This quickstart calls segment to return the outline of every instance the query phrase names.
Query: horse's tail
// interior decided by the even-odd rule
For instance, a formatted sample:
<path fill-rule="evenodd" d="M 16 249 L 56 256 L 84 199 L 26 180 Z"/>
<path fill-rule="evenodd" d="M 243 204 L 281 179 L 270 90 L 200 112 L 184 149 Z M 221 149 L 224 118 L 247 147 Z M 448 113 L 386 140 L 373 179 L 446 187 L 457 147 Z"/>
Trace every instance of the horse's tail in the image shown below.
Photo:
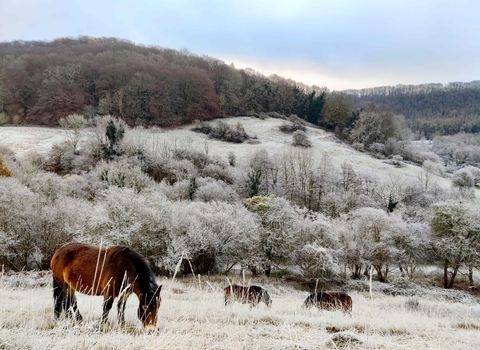
<path fill-rule="evenodd" d="M 233 286 L 234 285 L 230 285 L 226 287 L 225 286 L 224 292 L 225 290 L 225 306 L 226 306 L 232 302 Z"/>
<path fill-rule="evenodd" d="M 346 313 L 348 313 L 352 318 L 353 305 L 352 298 L 348 295 L 347 294 L 346 305 L 347 303 L 347 308 Z"/>
<path fill-rule="evenodd" d="M 66 295 L 63 289 L 58 283 L 55 278 L 54 276 L 53 278 L 53 286 L 54 308 L 54 315 L 57 320 L 60 316 L 62 311 L 65 307 L 65 301 Z"/>

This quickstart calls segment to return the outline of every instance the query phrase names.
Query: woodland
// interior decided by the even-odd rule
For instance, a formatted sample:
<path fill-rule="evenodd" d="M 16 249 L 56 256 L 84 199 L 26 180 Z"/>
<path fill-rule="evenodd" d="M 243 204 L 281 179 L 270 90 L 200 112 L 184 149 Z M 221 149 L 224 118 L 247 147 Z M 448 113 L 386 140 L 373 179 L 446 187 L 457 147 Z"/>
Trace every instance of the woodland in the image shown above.
<path fill-rule="evenodd" d="M 48 153 L 31 152 L 21 158 L 0 142 L 0 263 L 10 269 L 48 269 L 49 260 L 58 245 L 74 240 L 129 245 L 146 257 L 157 274 L 172 275 L 180 265 L 184 274 L 229 273 L 237 268 L 258 275 L 295 278 L 308 282 L 319 278 L 357 280 L 373 274 L 378 282 L 388 282 L 393 270 L 408 280 L 414 280 L 420 266 L 435 265 L 442 269 L 441 286 L 452 289 L 459 273 L 468 276 L 468 287 L 475 288 L 474 271 L 480 267 L 480 205 L 475 196 L 480 179 L 480 142 L 478 135 L 480 88 L 476 82 L 444 86 L 400 87 L 338 92 L 273 76 L 266 77 L 250 69 L 239 70 L 216 59 L 168 49 L 137 45 L 117 38 L 60 38 L 51 42 L 0 42 L 0 120 L 1 124 L 60 126 L 66 130 L 67 142 L 54 145 Z M 280 155 L 261 148 L 240 163 L 234 152 L 213 157 L 207 148 L 161 143 L 151 148 L 131 135 L 159 131 L 158 127 L 192 124 L 192 130 L 226 142 L 255 142 L 255 136 L 228 117 L 251 116 L 261 120 L 271 117 L 284 121 L 278 131 L 292 135 L 292 144 Z M 365 152 L 395 167 L 418 166 L 422 175 L 415 179 L 379 178 L 374 172 L 359 172 L 347 161 L 337 168 L 327 154 L 315 158 L 309 150 L 311 128 L 325 129 L 360 152 Z M 433 180 L 437 177 L 451 179 L 451 188 L 441 187 Z M 83 133 L 90 128 L 89 138 Z"/>

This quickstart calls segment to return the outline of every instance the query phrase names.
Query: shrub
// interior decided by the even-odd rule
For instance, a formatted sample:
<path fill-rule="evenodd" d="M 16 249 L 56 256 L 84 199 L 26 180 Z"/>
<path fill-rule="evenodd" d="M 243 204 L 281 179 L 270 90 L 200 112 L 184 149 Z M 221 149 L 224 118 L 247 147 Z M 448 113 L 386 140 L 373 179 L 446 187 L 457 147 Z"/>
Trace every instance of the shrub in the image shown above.
<path fill-rule="evenodd" d="M 86 125 L 86 121 L 83 115 L 73 114 L 59 120 L 59 124 L 65 129 L 69 143 L 72 147 L 73 154 L 76 154 L 78 145 L 84 129 Z"/>
<path fill-rule="evenodd" d="M 225 168 L 220 166 L 216 164 L 209 164 L 203 169 L 202 174 L 203 177 L 209 177 L 217 180 L 221 180 L 229 184 L 233 184 L 234 182 L 234 176 L 230 170 L 229 168 Z"/>
<path fill-rule="evenodd" d="M 372 143 L 369 148 L 369 149 L 371 152 L 383 154 L 385 149 L 385 145 L 382 143 Z"/>
<path fill-rule="evenodd" d="M 468 169 L 463 168 L 454 173 L 454 174 L 452 178 L 452 185 L 457 187 L 464 188 L 468 188 L 473 187 L 475 183 L 474 181 L 474 177 L 469 169 Z"/>
<path fill-rule="evenodd" d="M 122 145 L 122 143 L 127 127 L 124 121 L 116 119 L 109 115 L 102 117 L 98 116 L 95 119 L 95 126 L 94 135 L 90 140 L 88 145 L 89 151 L 94 157 L 102 159 L 111 159 L 114 157 L 122 155 L 124 152 Z"/>
<path fill-rule="evenodd" d="M 75 156 L 74 159 L 73 158 L 71 165 L 72 166 L 71 173 L 78 174 L 91 171 L 95 166 L 97 162 L 97 160 L 89 155 L 87 154 L 82 154 Z"/>
<path fill-rule="evenodd" d="M 402 166 L 403 163 L 402 162 L 403 159 L 402 156 L 398 155 L 395 155 L 392 157 L 392 161 L 394 165 L 398 167 Z"/>
<path fill-rule="evenodd" d="M 307 278 L 318 278 L 327 271 L 334 269 L 337 265 L 334 260 L 332 252 L 330 250 L 315 244 L 307 244 L 299 251 L 297 259 L 297 263 L 302 271 L 303 276 Z"/>
<path fill-rule="evenodd" d="M 44 166 L 45 170 L 53 172 L 60 174 L 64 174 L 70 172 L 73 167 L 73 161 L 75 156 L 71 144 L 68 142 L 64 142 L 62 143 L 53 145 L 51 150 L 47 156 Z"/>
<path fill-rule="evenodd" d="M 173 201 L 185 201 L 190 199 L 191 195 L 191 179 L 183 179 L 185 180 L 178 181 L 173 184 L 169 184 L 166 180 L 161 182 L 158 186 L 159 190 L 169 199 Z"/>
<path fill-rule="evenodd" d="M 0 177 L 10 177 L 12 176 L 12 172 L 3 164 L 3 159 L 0 155 Z"/>
<path fill-rule="evenodd" d="M 285 123 L 280 126 L 279 125 L 279 130 L 284 133 L 291 134 L 295 132 L 300 130 L 301 131 L 306 132 L 306 128 L 304 125 L 303 126 L 299 120 L 295 120 L 291 123 Z"/>
<path fill-rule="evenodd" d="M 88 173 L 83 175 L 79 175 L 75 174 L 64 177 L 65 194 L 72 197 L 76 198 L 80 198 L 88 200 L 93 200 L 104 189 L 108 188 L 108 184 L 99 180 L 95 173 Z"/>
<path fill-rule="evenodd" d="M 189 178 L 197 173 L 195 167 L 191 161 L 184 159 L 185 160 L 180 160 L 169 158 L 153 157 L 149 157 L 145 162 L 143 170 L 156 182 L 160 182 L 164 180 L 171 185 L 175 183 Z"/>
<path fill-rule="evenodd" d="M 123 160 L 107 163 L 103 161 L 98 164 L 94 170 L 98 179 L 106 183 L 111 186 L 124 187 L 131 188 L 138 192 L 141 192 L 145 188 L 153 186 L 153 180 L 147 175 L 143 173 L 139 165 L 128 161 L 128 159 L 121 159 Z"/>
<path fill-rule="evenodd" d="M 215 139 L 218 139 L 224 141 L 236 143 L 241 143 L 246 140 L 251 138 L 245 131 L 242 124 L 238 122 L 235 128 L 233 128 L 228 124 L 224 122 L 220 121 L 217 126 L 213 126 L 207 123 L 203 122 L 196 125 L 192 128 L 192 131 L 204 133 Z"/>
<path fill-rule="evenodd" d="M 48 264 L 54 252 L 59 246 L 76 238 L 82 233 L 89 206 L 86 202 L 71 198 L 61 197 L 59 201 L 49 193 L 45 193 L 45 187 L 54 188 L 50 185 L 44 186 L 54 177 L 60 178 L 54 174 L 43 174 L 44 179 L 36 182 L 39 187 L 45 186 L 38 193 L 34 193 L 14 179 L 6 179 L 0 180 L 0 221 L 2 228 L 0 232 L 0 260 L 8 266 L 17 270 L 36 268 L 41 269 L 48 269 Z M 43 197 L 47 194 L 48 198 Z"/>
<path fill-rule="evenodd" d="M 36 193 L 40 194 L 45 197 L 51 200 L 55 200 L 64 195 L 65 193 L 65 186 L 60 176 L 56 174 L 47 172 L 38 172 L 35 176 L 29 179 L 28 183 L 28 187 L 32 189 Z"/>
<path fill-rule="evenodd" d="M 194 196 L 193 196 L 195 200 L 206 202 L 211 202 L 216 201 L 233 203 L 238 200 L 238 196 L 234 189 L 229 186 L 223 181 L 213 181 L 209 179 L 198 178 L 198 187 L 195 192 Z"/>
<path fill-rule="evenodd" d="M 5 145 L 1 144 L 0 145 L 0 156 L 2 156 L 9 157 L 14 155 L 15 154 L 11 148 Z"/>
<path fill-rule="evenodd" d="M 432 162 L 437 163 L 443 164 L 443 162 L 441 158 L 436 154 L 432 152 L 418 151 L 413 153 L 410 160 L 419 164 L 423 164 L 424 161 L 428 160 Z"/>
<path fill-rule="evenodd" d="M 311 143 L 306 133 L 300 130 L 293 132 L 293 140 L 292 145 L 306 148 L 311 147 Z"/>
<path fill-rule="evenodd" d="M 228 161 L 230 166 L 234 167 L 236 164 L 236 157 L 234 153 L 233 152 L 229 152 L 227 158 L 228 156 Z"/>
<path fill-rule="evenodd" d="M 475 185 L 476 185 L 477 187 L 480 182 L 480 168 L 479 168 L 472 166 L 467 166 L 462 169 L 467 170 L 473 175 Z"/>
<path fill-rule="evenodd" d="M 356 150 L 360 152 L 364 152 L 365 151 L 365 147 L 363 143 L 360 143 L 356 142 L 352 144 L 352 147 Z"/>
<path fill-rule="evenodd" d="M 45 167 L 47 163 L 48 155 L 41 153 L 36 150 L 29 150 L 22 156 L 21 161 L 23 163 L 28 163 L 39 168 L 40 169 L 45 169 Z"/>

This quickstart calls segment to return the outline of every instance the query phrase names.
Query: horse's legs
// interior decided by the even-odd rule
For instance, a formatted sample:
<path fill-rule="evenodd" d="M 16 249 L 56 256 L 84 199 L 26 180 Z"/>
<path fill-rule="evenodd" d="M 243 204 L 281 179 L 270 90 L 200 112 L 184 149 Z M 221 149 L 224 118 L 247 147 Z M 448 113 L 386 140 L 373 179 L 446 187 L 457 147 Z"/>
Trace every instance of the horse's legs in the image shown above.
<path fill-rule="evenodd" d="M 79 322 L 83 320 L 83 318 L 78 309 L 77 304 L 77 300 L 75 296 L 75 292 L 71 290 L 67 294 L 66 292 L 66 296 L 64 300 L 63 307 L 68 318 L 72 318 L 73 317 L 71 309 L 73 309 L 73 313 L 77 321 Z"/>
<path fill-rule="evenodd" d="M 117 306 L 118 320 L 119 324 L 124 324 L 125 322 L 125 307 L 127 299 L 126 297 L 120 297 L 118 301 Z"/>
<path fill-rule="evenodd" d="M 72 307 L 75 314 L 76 319 L 79 323 L 80 322 L 84 319 L 83 318 L 78 309 L 77 304 L 77 300 L 75 296 L 72 296 Z"/>
<path fill-rule="evenodd" d="M 107 298 L 109 299 L 104 299 L 103 307 L 102 322 L 102 323 L 106 323 L 108 316 L 109 312 L 111 309 L 113 305 L 113 298 Z"/>
<path fill-rule="evenodd" d="M 60 287 L 60 286 L 55 279 L 54 277 L 53 280 L 53 286 L 54 306 L 54 316 L 56 320 L 60 317 L 61 313 L 64 308 L 65 298 L 66 296 L 64 291 L 62 287 Z"/>

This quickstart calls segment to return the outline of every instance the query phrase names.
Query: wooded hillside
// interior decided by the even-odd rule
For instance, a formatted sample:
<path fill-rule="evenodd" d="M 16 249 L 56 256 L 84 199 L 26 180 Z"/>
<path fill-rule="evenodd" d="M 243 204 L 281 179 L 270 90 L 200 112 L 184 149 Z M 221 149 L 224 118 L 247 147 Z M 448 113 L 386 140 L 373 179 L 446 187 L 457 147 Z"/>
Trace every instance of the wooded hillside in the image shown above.
<path fill-rule="evenodd" d="M 120 117 L 131 125 L 176 125 L 190 122 L 196 119 L 203 120 L 223 115 L 244 115 L 251 111 L 260 112 L 276 111 L 285 114 L 295 114 L 317 122 L 322 105 L 315 105 L 315 92 L 307 86 L 276 76 L 268 78 L 250 69 L 239 70 L 214 58 L 157 47 L 147 47 L 116 38 L 100 38 L 80 37 L 76 39 L 62 38 L 50 42 L 38 41 L 17 41 L 0 43 L 0 110 L 3 114 L 4 123 L 23 123 L 45 125 L 57 125 L 59 119 L 73 113 L 79 113 L 89 117 L 108 114 Z"/>
<path fill-rule="evenodd" d="M 434 134 L 441 135 L 452 135 L 460 132 L 475 133 L 480 132 L 480 80 L 467 83 L 458 82 L 446 84 L 400 85 L 379 87 L 367 89 L 344 91 L 353 99 L 355 107 L 360 107 L 372 103 L 378 106 L 389 108 L 395 113 L 404 115 L 412 131 L 420 133 L 430 139 Z"/>

